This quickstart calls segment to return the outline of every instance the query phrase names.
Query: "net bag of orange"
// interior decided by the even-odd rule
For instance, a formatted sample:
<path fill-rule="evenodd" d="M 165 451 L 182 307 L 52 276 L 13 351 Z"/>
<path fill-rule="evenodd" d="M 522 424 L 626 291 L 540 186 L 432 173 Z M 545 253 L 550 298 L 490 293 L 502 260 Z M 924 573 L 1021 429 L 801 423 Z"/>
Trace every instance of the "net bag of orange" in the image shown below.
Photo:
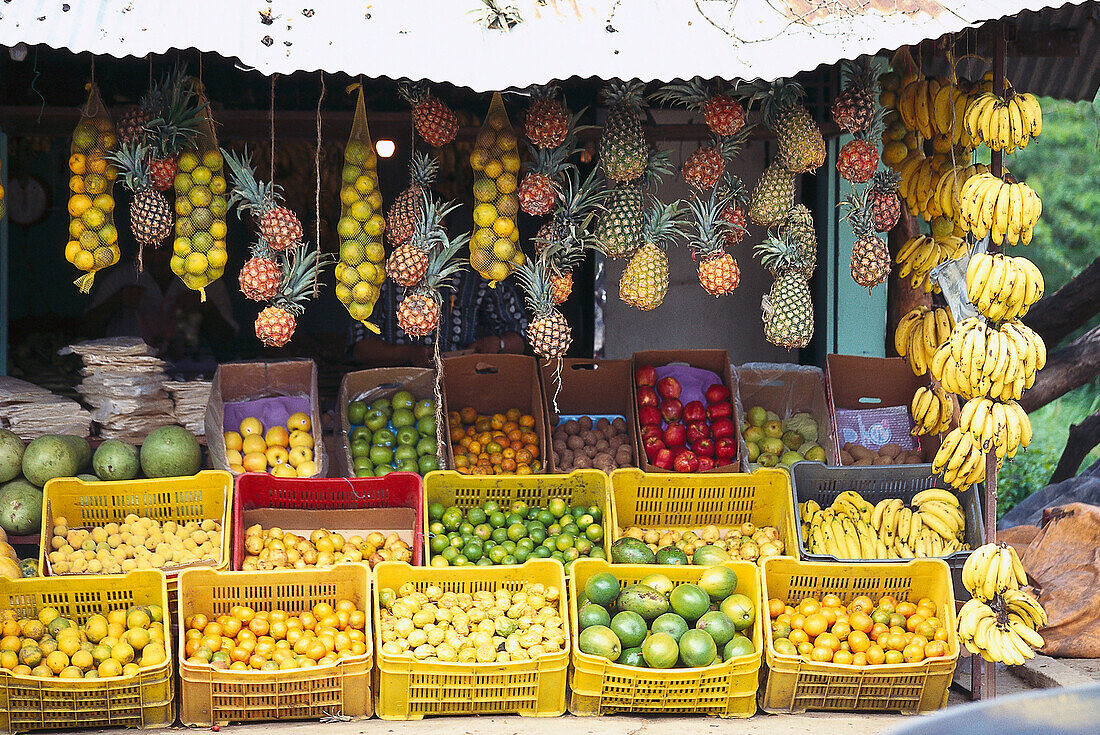
<path fill-rule="evenodd" d="M 174 179 L 175 209 L 177 216 L 170 267 L 189 289 L 198 291 L 205 302 L 205 287 L 222 276 L 227 260 L 226 237 L 226 215 L 228 207 L 227 184 L 223 169 L 224 163 L 218 144 L 209 101 L 199 80 L 192 78 L 187 80 L 195 90 L 200 117 L 193 145 L 179 156 L 177 174 Z"/>
<path fill-rule="evenodd" d="M 520 158 L 517 146 L 517 137 L 511 125 L 500 94 L 495 92 L 469 160 L 473 171 L 474 225 L 470 248 L 472 266 L 492 284 L 508 277 L 525 259 L 520 247 L 517 220 L 519 205 L 517 193 Z"/>
<path fill-rule="evenodd" d="M 69 238 L 65 250 L 66 259 L 85 274 L 73 281 L 82 293 L 88 293 L 92 286 L 96 272 L 118 262 L 120 255 L 118 244 L 118 234 L 113 221 L 114 199 L 111 191 L 118 171 L 109 162 L 107 155 L 117 144 L 116 131 L 95 83 L 90 83 L 85 86 L 89 93 L 86 103 L 81 109 L 81 117 L 73 133 L 68 164 L 70 172 L 68 210 L 69 216 Z"/>
<path fill-rule="evenodd" d="M 359 83 L 349 86 L 348 92 L 357 91 L 356 109 L 350 134 L 345 149 L 340 193 L 341 201 L 341 214 L 337 227 L 340 243 L 339 260 L 335 269 L 335 294 L 353 318 L 376 333 L 379 329 L 368 320 L 378 299 L 385 276 L 383 235 L 386 224 L 382 214 L 382 196 L 378 185 L 377 158 L 369 132 L 362 89 Z"/>

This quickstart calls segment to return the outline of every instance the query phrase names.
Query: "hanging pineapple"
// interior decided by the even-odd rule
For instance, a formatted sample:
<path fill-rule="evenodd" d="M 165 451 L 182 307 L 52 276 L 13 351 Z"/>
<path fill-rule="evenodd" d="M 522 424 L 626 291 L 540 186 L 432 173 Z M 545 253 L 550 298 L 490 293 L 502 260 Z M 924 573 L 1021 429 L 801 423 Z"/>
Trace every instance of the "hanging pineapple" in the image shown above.
<path fill-rule="evenodd" d="M 432 250 L 437 244 L 444 217 L 459 206 L 457 203 L 441 203 L 433 199 L 425 189 L 423 194 L 420 209 L 421 214 L 412 234 L 408 241 L 394 249 L 386 263 L 386 273 L 394 283 L 407 288 L 415 287 L 426 275 Z"/>
<path fill-rule="evenodd" d="M 841 177 L 850 183 L 865 183 L 870 180 L 878 168 L 880 160 L 879 145 L 884 127 L 882 108 L 876 106 L 876 111 L 867 127 L 857 132 L 854 138 L 843 145 L 838 154 L 836 168 Z"/>
<path fill-rule="evenodd" d="M 738 100 L 726 92 L 716 92 L 698 76 L 685 83 L 676 83 L 667 85 L 651 96 L 656 101 L 703 112 L 704 121 L 712 133 L 717 136 L 734 136 L 744 127 L 746 120 L 745 109 Z"/>
<path fill-rule="evenodd" d="M 841 74 L 844 81 L 843 90 L 835 99 L 831 107 L 831 115 L 841 130 L 853 134 L 866 129 L 871 123 L 876 110 L 879 106 L 879 90 L 878 77 L 872 67 L 870 56 L 866 56 L 857 62 L 843 61 L 841 65 Z"/>
<path fill-rule="evenodd" d="M 804 204 L 796 204 L 791 210 L 785 225 L 788 234 L 799 247 L 800 254 L 793 264 L 794 271 L 803 276 L 807 281 L 811 278 L 816 267 L 817 255 L 817 242 L 812 213 Z"/>
<path fill-rule="evenodd" d="M 533 316 L 527 327 L 527 339 L 536 355 L 548 360 L 564 357 L 572 342 L 572 330 L 564 316 L 555 306 L 553 270 L 550 258 L 557 245 L 545 249 L 538 258 L 530 259 L 516 269 L 516 276 Z"/>
<path fill-rule="evenodd" d="M 302 241 L 303 229 L 298 216 L 288 208 L 281 205 L 280 187 L 273 183 L 258 182 L 246 149 L 242 156 L 222 150 L 222 154 L 229 166 L 234 186 L 229 204 L 239 204 L 238 215 L 243 209 L 251 212 L 258 227 L 260 236 L 274 252 L 283 252 L 295 247 Z"/>
<path fill-rule="evenodd" d="M 663 177 L 671 173 L 672 169 L 669 153 L 651 148 L 643 175 L 634 181 L 619 185 L 609 190 L 604 211 L 599 217 L 594 233 L 599 249 L 609 258 L 630 258 L 641 244 L 644 218 L 645 190 L 655 191 Z"/>
<path fill-rule="evenodd" d="M 761 102 L 763 118 L 776 135 L 777 151 L 775 162 L 793 174 L 797 174 L 815 170 L 824 163 L 826 155 L 825 143 L 820 129 L 802 102 L 805 93 L 799 84 L 781 78 L 772 83 L 757 83 L 752 100 Z"/>
<path fill-rule="evenodd" d="M 171 234 L 173 222 L 172 212 L 166 198 L 152 186 L 150 179 L 149 148 L 136 141 L 121 146 L 106 156 L 115 164 L 122 175 L 122 185 L 132 193 L 129 211 L 132 231 L 138 246 L 158 246 Z"/>
<path fill-rule="evenodd" d="M 722 230 L 724 246 L 732 247 L 740 243 L 747 234 L 748 217 L 744 183 L 739 177 L 731 175 L 726 177 L 719 183 L 718 190 L 727 203 L 720 213 L 721 219 L 730 225 Z"/>
<path fill-rule="evenodd" d="M 763 296 L 761 304 L 765 338 L 770 342 L 786 349 L 805 348 L 813 336 L 814 317 L 811 297 L 805 272 L 803 245 L 795 238 L 788 228 L 782 228 L 756 247 L 755 251 L 761 258 L 762 263 L 776 278 L 768 294 Z"/>
<path fill-rule="evenodd" d="M 386 219 L 388 226 L 386 236 L 391 245 L 398 246 L 408 242 L 422 217 L 422 208 L 425 196 L 439 173 L 439 161 L 430 154 L 414 152 L 410 162 L 410 185 L 395 198 Z"/>
<path fill-rule="evenodd" d="M 181 152 L 192 145 L 199 131 L 199 126 L 204 118 L 204 113 L 194 86 L 182 66 L 176 66 L 161 83 L 154 99 L 160 104 L 156 115 L 146 126 L 152 149 L 150 164 L 150 177 L 153 187 L 159 191 L 165 191 L 172 186 L 178 172 L 178 159 Z"/>
<path fill-rule="evenodd" d="M 873 287 L 886 281 L 891 269 L 889 253 L 886 242 L 876 237 L 869 200 L 866 189 L 861 196 L 853 191 L 842 201 L 842 206 L 846 207 L 845 219 L 849 222 L 856 237 L 856 241 L 851 255 L 850 268 L 853 281 L 871 291 Z"/>
<path fill-rule="evenodd" d="M 666 248 L 675 239 L 683 235 L 685 223 L 682 217 L 684 213 L 679 200 L 666 205 L 654 198 L 645 213 L 645 219 L 642 237 L 643 244 L 630 259 L 619 283 L 620 297 L 626 304 L 647 312 L 661 305 L 667 292 L 669 281 L 669 272 Z"/>
<path fill-rule="evenodd" d="M 560 189 L 560 181 L 563 175 L 573 164 L 568 163 L 568 158 L 577 151 L 572 144 L 548 148 L 531 148 L 533 159 L 519 186 L 518 195 L 520 208 L 526 213 L 533 216 L 541 216 L 551 213 L 557 201 Z"/>
<path fill-rule="evenodd" d="M 422 337 L 436 330 L 440 324 L 442 301 L 441 288 L 451 288 L 452 277 L 465 268 L 466 263 L 457 257 L 459 251 L 469 243 L 469 234 L 463 234 L 453 239 L 449 238 L 438 217 L 426 222 L 424 226 L 433 232 L 434 242 L 429 256 L 427 269 L 423 279 L 415 288 L 407 292 L 396 308 L 396 319 L 399 326 L 411 337 Z M 449 205 L 433 208 L 433 212 L 445 211 Z"/>
<path fill-rule="evenodd" d="M 399 92 L 412 108 L 412 119 L 414 128 L 419 136 L 432 147 L 440 147 L 449 144 L 455 139 L 458 129 L 457 117 L 452 109 L 431 93 L 427 82 L 421 82 L 414 84 L 400 86 Z"/>
<path fill-rule="evenodd" d="M 698 276 L 700 284 L 707 292 L 716 297 L 731 293 L 740 284 L 740 272 L 735 258 L 725 250 L 726 231 L 733 226 L 723 218 L 722 214 L 729 202 L 728 198 L 713 191 L 706 202 L 697 196 L 688 205 L 692 215 L 695 232 L 687 238 L 693 259 L 698 262 Z"/>
<path fill-rule="evenodd" d="M 116 125 L 120 145 L 125 146 L 135 142 L 147 145 L 150 139 L 149 123 L 156 117 L 164 102 L 162 85 L 158 83 L 153 83 L 137 104 L 127 107 L 118 118 Z"/>
<path fill-rule="evenodd" d="M 733 159 L 741 149 L 747 136 L 749 128 L 745 128 L 733 136 L 716 136 L 710 144 L 699 148 L 689 155 L 682 165 L 681 173 L 685 182 L 697 190 L 704 192 L 713 189 L 724 175 L 727 163 Z"/>
<path fill-rule="evenodd" d="M 626 82 L 613 82 L 601 92 L 602 100 L 609 108 L 599 147 L 600 164 L 607 178 L 618 183 L 633 182 L 643 175 L 648 161 L 648 148 L 639 117 L 645 107 L 644 83 L 635 80 Z"/>
<path fill-rule="evenodd" d="M 243 265 L 239 274 L 239 286 L 242 293 L 246 298 L 256 301 L 270 301 L 277 295 L 283 276 L 282 270 L 276 260 L 276 255 L 267 245 L 263 239 L 259 238 L 250 250 L 251 257 Z"/>
<path fill-rule="evenodd" d="M 573 126 L 563 101 L 560 88 L 552 85 L 535 85 L 530 88 L 531 100 L 524 119 L 524 128 L 526 137 L 537 149 L 548 149 L 555 148 L 563 144 L 569 131 Z"/>
<path fill-rule="evenodd" d="M 548 223 L 541 229 L 535 240 L 536 253 L 545 254 L 549 267 L 548 274 L 552 284 L 552 296 L 554 305 L 562 303 L 570 296 L 573 284 L 573 270 L 583 261 L 586 250 L 594 246 L 594 238 L 588 231 L 588 226 L 607 191 L 599 189 L 595 169 L 591 172 L 583 183 L 579 183 L 579 174 L 573 169 L 568 172 L 565 185 L 560 195 L 561 203 Z"/>
<path fill-rule="evenodd" d="M 304 311 L 306 301 L 314 297 L 314 286 L 323 267 L 329 262 L 329 258 L 320 256 L 318 250 L 302 243 L 289 251 L 280 253 L 283 276 L 271 304 L 260 311 L 255 322 L 255 335 L 267 347 L 283 347 L 291 340 L 296 328 L 296 320 Z"/>
<path fill-rule="evenodd" d="M 794 205 L 796 176 L 774 160 L 763 172 L 752 194 L 747 216 L 755 223 L 765 227 L 774 227 L 783 223 Z"/>
<path fill-rule="evenodd" d="M 899 220 L 901 212 L 901 202 L 898 196 L 898 188 L 901 181 L 900 175 L 892 169 L 884 169 L 875 173 L 872 177 L 867 192 L 873 225 L 876 232 L 884 233 L 892 229 Z"/>

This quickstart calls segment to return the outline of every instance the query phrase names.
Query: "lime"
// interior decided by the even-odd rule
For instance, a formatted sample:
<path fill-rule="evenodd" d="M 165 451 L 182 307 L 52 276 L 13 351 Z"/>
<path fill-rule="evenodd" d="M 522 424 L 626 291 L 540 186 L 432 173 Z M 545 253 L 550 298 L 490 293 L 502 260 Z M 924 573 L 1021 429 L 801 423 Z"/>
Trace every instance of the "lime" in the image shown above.
<path fill-rule="evenodd" d="M 564 500 L 560 498 L 553 498 L 548 505 L 549 512 L 556 518 L 560 518 L 568 513 L 568 506 Z"/>
<path fill-rule="evenodd" d="M 347 409 L 347 418 L 349 423 L 354 426 L 362 425 L 365 420 L 367 409 L 366 403 L 362 401 L 356 400 L 349 403 Z"/>
<path fill-rule="evenodd" d="M 416 402 L 411 392 L 407 391 L 398 391 L 391 397 L 391 404 L 396 412 L 397 409 L 404 409 L 411 410 Z"/>
<path fill-rule="evenodd" d="M 395 428 L 410 427 L 415 426 L 416 422 L 416 418 L 411 410 L 406 408 L 397 408 L 394 412 L 391 418 L 391 422 Z"/>

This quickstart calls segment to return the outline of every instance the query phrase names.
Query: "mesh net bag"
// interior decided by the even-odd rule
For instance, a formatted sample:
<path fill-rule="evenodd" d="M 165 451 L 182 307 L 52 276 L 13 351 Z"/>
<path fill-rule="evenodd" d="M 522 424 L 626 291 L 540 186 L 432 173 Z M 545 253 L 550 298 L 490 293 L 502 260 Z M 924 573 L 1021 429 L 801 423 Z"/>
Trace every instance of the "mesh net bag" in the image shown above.
<path fill-rule="evenodd" d="M 174 182 L 176 222 L 172 256 L 170 262 L 171 269 L 189 289 L 199 291 L 201 298 L 205 302 L 205 287 L 222 276 L 227 260 L 226 237 L 226 215 L 228 207 L 227 185 L 223 170 L 223 158 L 219 149 L 209 102 L 199 81 L 191 78 L 203 116 L 193 146 L 180 155 L 178 163 L 179 170 Z"/>
<path fill-rule="evenodd" d="M 517 220 L 519 205 L 517 192 L 520 157 L 517 147 L 517 138 L 510 123 L 500 94 L 495 92 L 484 122 L 478 134 L 470 160 L 473 171 L 474 225 L 470 246 L 472 266 L 492 284 L 507 278 L 525 259 L 520 247 Z"/>
<path fill-rule="evenodd" d="M 69 238 L 65 250 L 66 259 L 85 274 L 73 281 L 82 293 L 88 293 L 92 286 L 96 272 L 118 262 L 120 255 L 117 230 L 113 220 L 114 201 L 112 190 L 117 171 L 108 161 L 106 154 L 117 146 L 117 135 L 109 114 L 94 83 L 85 85 L 89 93 L 86 103 L 81 109 L 81 117 L 73 133 L 68 164 L 70 169 L 68 211 L 70 216 L 69 225 Z"/>
<path fill-rule="evenodd" d="M 339 260 L 335 269 L 335 295 L 345 306 L 352 317 L 374 332 L 378 332 L 378 328 L 368 320 L 379 297 L 381 286 L 385 278 L 385 248 L 383 242 L 385 223 L 382 213 L 382 197 L 378 185 L 377 158 L 369 132 L 361 84 L 353 84 L 347 91 L 358 91 L 353 123 L 344 153 L 340 195 L 341 201 L 341 214 L 337 227 L 340 243 Z"/>

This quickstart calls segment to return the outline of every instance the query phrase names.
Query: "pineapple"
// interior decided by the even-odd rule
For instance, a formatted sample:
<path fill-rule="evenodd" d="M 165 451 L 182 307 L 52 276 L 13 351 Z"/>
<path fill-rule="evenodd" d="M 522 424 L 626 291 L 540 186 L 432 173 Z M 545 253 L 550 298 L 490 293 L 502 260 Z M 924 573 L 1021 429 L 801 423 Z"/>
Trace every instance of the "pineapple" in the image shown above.
<path fill-rule="evenodd" d="M 836 165 L 837 170 L 841 177 L 852 183 L 865 183 L 871 179 L 878 167 L 880 158 L 878 146 L 884 128 L 882 107 L 876 106 L 870 122 L 840 149 Z"/>
<path fill-rule="evenodd" d="M 797 204 L 791 210 L 786 225 L 787 231 L 800 248 L 800 258 L 792 265 L 792 269 L 807 279 L 811 278 L 816 267 L 817 249 L 817 242 L 812 213 L 804 204 Z"/>
<path fill-rule="evenodd" d="M 612 258 L 629 258 L 640 245 L 644 222 L 644 188 L 654 189 L 660 182 L 661 178 L 672 171 L 668 152 L 652 149 L 649 154 L 645 174 L 639 180 L 610 189 L 605 210 L 599 218 L 594 234 L 598 247 L 605 256 Z"/>
<path fill-rule="evenodd" d="M 726 164 L 740 151 L 746 136 L 747 128 L 737 135 L 728 137 L 716 136 L 710 144 L 699 148 L 686 159 L 682 166 L 681 172 L 685 182 L 700 191 L 712 190 L 725 174 Z"/>
<path fill-rule="evenodd" d="M 767 227 L 777 226 L 784 221 L 794 204 L 795 192 L 795 174 L 789 171 L 777 162 L 773 162 L 762 174 L 752 194 L 748 215 L 754 223 Z"/>
<path fill-rule="evenodd" d="M 800 271 L 803 254 L 802 246 L 789 232 L 782 229 L 756 247 L 756 251 L 765 267 L 775 275 L 776 279 L 769 292 L 762 299 L 761 304 L 765 338 L 771 343 L 789 349 L 806 347 L 813 335 L 813 307 L 807 280 Z"/>
<path fill-rule="evenodd" d="M 239 274 L 239 286 L 242 293 L 246 298 L 256 301 L 268 301 L 274 299 L 278 292 L 283 276 L 281 268 L 275 260 L 275 255 L 262 239 L 258 239 L 251 249 L 251 257 L 243 265 Z"/>
<path fill-rule="evenodd" d="M 427 272 L 430 252 L 438 245 L 443 229 L 441 223 L 444 216 L 458 207 L 456 203 L 441 205 L 432 199 L 426 190 L 423 193 L 422 214 L 409 241 L 395 248 L 386 263 L 386 275 L 398 285 L 409 288 L 417 285 Z"/>
<path fill-rule="evenodd" d="M 820 129 L 808 111 L 801 103 L 805 93 L 800 85 L 780 78 L 774 83 L 757 85 L 753 100 L 762 102 L 763 118 L 776 134 L 777 144 L 776 162 L 792 173 L 797 174 L 815 170 L 823 164 L 826 156 L 825 143 Z"/>
<path fill-rule="evenodd" d="M 304 310 L 304 302 L 313 298 L 314 284 L 322 269 L 329 261 L 329 257 L 320 257 L 316 250 L 302 242 L 292 252 L 281 254 L 283 277 L 273 299 L 273 304 L 265 308 L 259 313 L 255 322 L 255 334 L 267 347 L 283 347 L 290 341 L 296 328 L 296 319 Z"/>
<path fill-rule="evenodd" d="M 731 226 L 723 228 L 722 234 L 725 247 L 732 247 L 740 243 L 747 234 L 748 218 L 745 207 L 745 186 L 739 177 L 730 175 L 719 182 L 718 191 L 728 201 L 719 216 Z"/>
<path fill-rule="evenodd" d="M 183 66 L 176 66 L 160 84 L 153 97 L 159 107 L 156 115 L 146 126 L 153 149 L 150 165 L 151 180 L 154 188 L 163 191 L 171 187 L 178 171 L 178 155 L 193 143 L 198 134 L 199 126 L 205 117 L 191 79 L 187 78 Z"/>
<path fill-rule="evenodd" d="M 223 150 L 222 154 L 230 169 L 234 186 L 229 204 L 239 203 L 239 210 L 250 210 L 256 220 L 260 236 L 273 251 L 283 252 L 295 247 L 303 239 L 303 229 L 300 220 L 290 209 L 279 204 L 281 199 L 278 184 L 258 182 L 247 152 L 240 156 Z"/>
<path fill-rule="evenodd" d="M 734 136 L 744 127 L 746 120 L 744 108 L 738 100 L 728 94 L 711 90 L 700 77 L 696 77 L 688 82 L 666 85 L 651 97 L 656 101 L 684 107 L 690 110 L 702 110 L 705 124 L 715 136 Z"/>
<path fill-rule="evenodd" d="M 428 153 L 414 153 L 410 165 L 410 185 L 394 201 L 386 218 L 387 227 L 386 236 L 392 245 L 398 246 L 406 243 L 411 239 L 416 228 L 422 217 L 422 205 L 429 188 L 435 180 L 439 170 L 439 161 Z"/>
<path fill-rule="evenodd" d="M 429 257 L 427 269 L 424 278 L 415 289 L 408 291 L 396 308 L 396 319 L 399 326 L 411 337 L 422 337 L 436 330 L 439 325 L 442 301 L 440 288 L 451 287 L 450 282 L 453 276 L 465 267 L 465 262 L 456 258 L 457 253 L 469 243 L 469 234 L 464 234 L 451 241 L 437 219 L 431 225 L 438 236 Z M 446 205 L 433 211 L 442 211 L 453 205 Z"/>
<path fill-rule="evenodd" d="M 530 165 L 528 172 L 521 181 L 517 192 L 520 208 L 526 213 L 533 216 L 540 216 L 548 214 L 553 210 L 560 192 L 558 180 L 566 169 L 573 166 L 566 161 L 577 150 L 571 145 L 561 145 L 554 148 L 532 148 L 533 161 Z"/>
<path fill-rule="evenodd" d="M 572 332 L 567 320 L 555 306 L 555 288 L 551 258 L 556 245 L 545 249 L 539 258 L 528 260 L 517 268 L 515 273 L 533 317 L 527 326 L 527 338 L 534 352 L 541 357 L 548 360 L 564 357 L 572 342 Z"/>
<path fill-rule="evenodd" d="M 449 144 L 455 139 L 458 129 L 457 118 L 453 110 L 431 93 L 426 81 L 411 85 L 402 85 L 399 90 L 400 95 L 412 106 L 412 121 L 417 134 L 433 147 L 440 147 Z"/>
<path fill-rule="evenodd" d="M 141 246 L 152 245 L 159 245 L 172 233 L 173 217 L 171 209 L 166 198 L 152 186 L 150 179 L 149 156 L 149 148 L 136 141 L 132 141 L 107 154 L 107 158 L 116 165 L 123 176 L 122 185 L 133 194 L 130 204 L 130 218 L 132 231 L 135 239 Z"/>
<path fill-rule="evenodd" d="M 687 240 L 693 257 L 698 263 L 698 274 L 700 285 L 709 293 L 717 297 L 731 293 L 740 283 L 740 273 L 737 263 L 733 256 L 725 251 L 725 232 L 732 226 L 721 216 L 730 201 L 728 196 L 721 196 L 712 191 L 708 202 L 696 197 L 689 207 L 693 216 L 695 231 Z"/>
<path fill-rule="evenodd" d="M 885 282 L 890 272 L 890 256 L 887 244 L 876 236 L 871 213 L 871 207 L 867 189 L 861 196 L 852 191 L 840 204 L 846 208 L 845 218 L 852 227 L 856 240 L 851 257 L 850 268 L 852 277 L 855 282 L 871 291 L 875 286 Z"/>
<path fill-rule="evenodd" d="M 620 298 L 629 305 L 644 311 L 652 310 L 661 304 L 667 292 L 669 277 L 668 259 L 665 249 L 670 241 L 683 234 L 684 222 L 682 218 L 683 211 L 679 200 L 665 206 L 654 198 L 646 211 L 642 237 L 644 243 L 632 256 L 620 280 Z"/>
<path fill-rule="evenodd" d="M 614 82 L 601 92 L 603 101 L 609 108 L 608 114 L 600 143 L 600 163 L 607 178 L 620 183 L 632 182 L 642 176 L 646 168 L 648 157 L 648 148 L 639 118 L 645 103 L 643 96 L 644 84 L 635 80 L 627 82 Z"/>
<path fill-rule="evenodd" d="M 536 86 L 531 87 L 531 102 L 526 113 L 524 124 L 526 136 L 535 147 L 541 149 L 551 149 L 563 144 L 571 127 L 569 115 L 560 96 L 560 88 L 553 86 Z"/>
<path fill-rule="evenodd" d="M 871 66 L 870 57 L 864 57 L 860 63 L 844 61 L 841 66 L 841 72 L 845 80 L 844 90 L 836 97 L 831 107 L 831 113 L 834 120 L 844 132 L 855 133 L 865 129 L 870 124 L 878 106 L 879 88 L 877 76 Z"/>
<path fill-rule="evenodd" d="M 549 263 L 548 275 L 553 284 L 553 304 L 563 303 L 571 294 L 573 282 L 572 271 L 583 260 L 586 250 L 594 245 L 594 237 L 587 232 L 587 227 L 607 192 L 597 188 L 596 173 L 594 169 L 583 183 L 579 183 L 579 174 L 573 169 L 567 173 L 565 187 L 561 194 L 561 203 L 550 221 L 541 228 L 536 236 L 535 246 L 537 253 Z"/>
<path fill-rule="evenodd" d="M 873 225 L 876 232 L 888 232 L 897 224 L 901 213 L 901 204 L 898 194 L 898 189 L 901 179 L 900 175 L 891 169 L 886 169 L 875 173 L 870 182 L 867 193 Z"/>

